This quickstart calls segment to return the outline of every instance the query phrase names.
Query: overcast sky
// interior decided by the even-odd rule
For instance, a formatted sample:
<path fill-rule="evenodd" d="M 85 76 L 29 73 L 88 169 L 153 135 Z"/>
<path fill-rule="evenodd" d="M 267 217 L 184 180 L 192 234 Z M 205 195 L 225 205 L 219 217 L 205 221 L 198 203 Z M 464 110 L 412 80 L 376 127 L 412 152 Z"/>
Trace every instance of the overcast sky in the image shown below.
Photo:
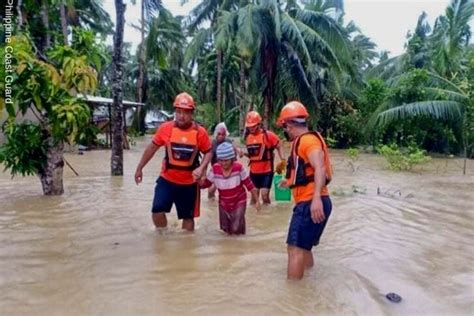
<path fill-rule="evenodd" d="M 448 0 L 344 0 L 345 19 L 346 23 L 353 20 L 363 33 L 374 41 L 378 45 L 377 51 L 388 50 L 391 56 L 397 55 L 403 52 L 407 32 L 414 29 L 419 16 L 424 10 L 427 14 L 430 25 L 433 26 L 433 22 L 439 15 L 444 14 L 445 9 L 450 1 Z M 140 16 L 139 5 L 133 6 L 129 1 L 125 0 L 127 4 L 126 17 L 125 41 L 134 43 L 134 48 L 140 39 L 139 32 L 130 27 L 131 24 L 138 25 Z M 162 0 L 166 8 L 170 10 L 174 15 L 185 15 L 200 1 L 196 0 L 191 0 L 183 6 L 180 5 L 181 0 Z M 114 21 L 115 18 L 114 0 L 104 0 L 104 6 L 111 16 Z M 137 4 L 141 1 L 137 0 Z"/>

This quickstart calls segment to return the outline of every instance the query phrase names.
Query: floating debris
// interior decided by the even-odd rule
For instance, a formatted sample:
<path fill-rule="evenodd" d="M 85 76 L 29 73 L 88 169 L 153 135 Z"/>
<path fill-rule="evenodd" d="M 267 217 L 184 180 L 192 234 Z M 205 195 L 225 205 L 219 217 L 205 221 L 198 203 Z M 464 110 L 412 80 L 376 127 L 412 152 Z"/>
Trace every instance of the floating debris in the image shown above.
<path fill-rule="evenodd" d="M 401 296 L 395 293 L 391 292 L 391 293 L 386 294 L 386 298 L 390 301 L 396 303 L 402 302 L 400 301 L 402 300 Z"/>

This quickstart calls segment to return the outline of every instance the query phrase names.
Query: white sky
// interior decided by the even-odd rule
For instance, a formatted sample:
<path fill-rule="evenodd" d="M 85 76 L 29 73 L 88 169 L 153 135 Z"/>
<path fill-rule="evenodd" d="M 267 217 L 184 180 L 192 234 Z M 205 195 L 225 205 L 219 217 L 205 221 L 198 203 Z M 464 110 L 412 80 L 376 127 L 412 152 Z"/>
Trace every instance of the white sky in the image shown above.
<path fill-rule="evenodd" d="M 374 41 L 378 46 L 377 51 L 388 50 L 391 56 L 398 55 L 404 51 L 404 45 L 406 41 L 406 35 L 409 30 L 414 30 L 418 18 L 422 11 L 426 12 L 428 16 L 428 21 L 432 27 L 433 23 L 438 16 L 444 13 L 446 8 L 450 1 L 448 0 L 344 0 L 345 19 L 346 23 L 353 20 L 363 33 Z M 136 46 L 140 39 L 139 32 L 130 26 L 132 24 L 138 25 L 140 16 L 139 5 L 133 6 L 130 1 L 124 0 L 127 4 L 126 17 L 126 24 L 124 38 L 125 42 L 131 42 Z M 180 5 L 181 0 L 162 0 L 166 8 L 170 10 L 174 15 L 186 15 L 200 0 L 191 0 L 183 6 Z M 105 8 L 109 13 L 114 21 L 115 18 L 115 9 L 113 0 L 103 0 Z M 141 0 L 136 0 L 137 4 Z"/>

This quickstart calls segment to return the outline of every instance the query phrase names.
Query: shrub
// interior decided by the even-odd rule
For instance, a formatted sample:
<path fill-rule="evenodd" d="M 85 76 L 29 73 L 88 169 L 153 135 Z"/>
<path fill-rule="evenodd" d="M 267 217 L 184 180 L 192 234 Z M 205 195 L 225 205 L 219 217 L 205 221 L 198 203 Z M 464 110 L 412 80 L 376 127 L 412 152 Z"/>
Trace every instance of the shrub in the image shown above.
<path fill-rule="evenodd" d="M 400 150 L 396 144 L 389 145 L 385 145 L 381 147 L 377 150 L 387 161 L 391 170 L 404 171 L 410 171 L 414 165 L 417 165 L 428 161 L 432 158 L 426 155 L 425 151 L 420 149 L 417 147 L 412 145 L 404 150 Z"/>

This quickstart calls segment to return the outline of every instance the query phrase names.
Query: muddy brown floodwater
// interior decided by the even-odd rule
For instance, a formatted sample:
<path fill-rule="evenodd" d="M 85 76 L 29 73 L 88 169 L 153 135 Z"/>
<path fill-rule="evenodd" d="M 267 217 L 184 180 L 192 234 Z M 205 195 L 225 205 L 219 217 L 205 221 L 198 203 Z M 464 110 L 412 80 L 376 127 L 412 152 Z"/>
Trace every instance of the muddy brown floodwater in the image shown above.
<path fill-rule="evenodd" d="M 65 194 L 58 197 L 43 197 L 39 179 L 32 177 L 10 179 L 7 173 L 0 174 L 0 315 L 158 315 L 191 314 L 205 315 L 250 313 L 256 315 L 288 314 L 315 315 L 474 315 L 474 309 L 474 161 L 468 161 L 468 175 L 462 176 L 461 159 L 435 159 L 413 173 L 387 171 L 382 159 L 374 155 L 362 155 L 356 165 L 357 170 L 352 172 L 343 151 L 333 151 L 334 177 L 331 187 L 334 209 L 321 243 L 315 252 L 316 266 L 299 282 L 286 281 L 286 236 L 291 207 L 288 203 L 275 203 L 258 214 L 249 206 L 247 213 L 247 234 L 242 237 L 229 237 L 219 232 L 217 204 L 203 195 L 201 214 L 193 234 L 181 232 L 175 211 L 171 213 L 168 232 L 160 233 L 154 230 L 150 217 L 150 205 L 160 161 L 155 157 L 145 169 L 143 183 L 137 187 L 133 180 L 134 169 L 149 138 L 137 140 L 137 146 L 124 153 L 125 176 L 110 177 L 110 151 L 91 151 L 82 155 L 66 154 L 67 159 L 79 173 L 79 178 L 65 168 Z M 384 297 L 389 291 L 402 295 L 402 303 L 392 303 Z"/>

